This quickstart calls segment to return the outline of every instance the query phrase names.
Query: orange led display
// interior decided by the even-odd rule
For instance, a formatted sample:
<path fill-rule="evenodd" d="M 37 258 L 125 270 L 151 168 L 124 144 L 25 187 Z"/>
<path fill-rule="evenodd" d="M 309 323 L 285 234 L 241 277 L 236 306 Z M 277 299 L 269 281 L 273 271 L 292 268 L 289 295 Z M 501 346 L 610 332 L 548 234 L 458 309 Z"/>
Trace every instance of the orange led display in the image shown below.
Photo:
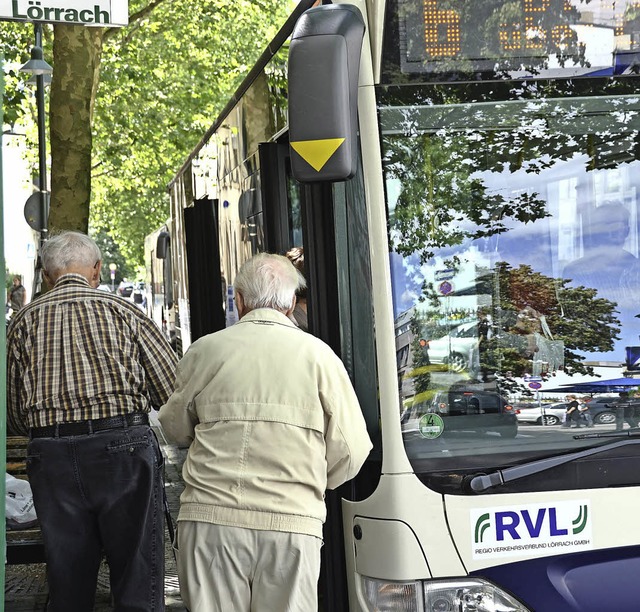
<path fill-rule="evenodd" d="M 501 23 L 498 33 L 498 38 L 501 50 L 506 52 L 529 51 L 544 51 L 551 40 L 556 44 L 571 36 L 569 25 L 557 24 L 551 28 L 543 25 L 543 14 L 550 8 L 551 0 L 521 0 L 522 13 L 518 23 Z M 451 9 L 440 9 L 438 0 L 423 0 L 424 30 L 424 48 L 430 59 L 455 58 L 461 55 L 461 17 L 458 11 Z M 572 10 L 568 0 L 563 7 L 565 11 Z"/>
<path fill-rule="evenodd" d="M 425 50 L 432 58 L 455 57 L 460 53 L 460 16 L 458 12 L 454 10 L 438 10 L 436 0 L 424 0 L 425 42 Z"/>

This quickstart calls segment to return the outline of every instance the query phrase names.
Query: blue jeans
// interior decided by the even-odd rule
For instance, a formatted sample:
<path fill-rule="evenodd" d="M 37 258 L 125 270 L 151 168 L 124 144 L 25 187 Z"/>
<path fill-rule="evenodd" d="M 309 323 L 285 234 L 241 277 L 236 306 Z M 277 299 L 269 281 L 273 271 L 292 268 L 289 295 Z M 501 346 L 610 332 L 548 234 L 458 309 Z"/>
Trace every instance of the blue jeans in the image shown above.
<path fill-rule="evenodd" d="M 164 559 L 163 458 L 153 431 L 147 424 L 70 437 L 33 438 L 28 445 L 27 470 L 44 541 L 49 589 L 48 612 L 92 612 L 94 605 L 98 571 L 103 553 L 109 566 L 111 590 L 117 612 L 155 612 L 164 610 Z"/>

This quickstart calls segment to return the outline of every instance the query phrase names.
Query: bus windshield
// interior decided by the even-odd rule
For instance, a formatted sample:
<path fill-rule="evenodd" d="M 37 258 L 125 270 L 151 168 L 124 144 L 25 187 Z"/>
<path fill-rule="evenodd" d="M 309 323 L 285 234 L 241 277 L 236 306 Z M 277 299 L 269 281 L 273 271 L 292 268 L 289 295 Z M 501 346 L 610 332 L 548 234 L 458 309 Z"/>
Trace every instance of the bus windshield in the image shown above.
<path fill-rule="evenodd" d="M 383 88 L 378 94 L 389 224 L 389 246 L 392 276 L 402 430 L 409 458 L 427 469 L 483 468 L 513 462 L 575 450 L 603 440 L 575 438 L 578 434 L 624 430 L 639 425 L 633 398 L 640 381 L 632 378 L 640 328 L 640 163 L 639 159 L 640 97 L 624 84 L 614 87 L 584 84 L 582 94 L 568 99 L 557 95 L 560 84 L 528 83 Z"/>

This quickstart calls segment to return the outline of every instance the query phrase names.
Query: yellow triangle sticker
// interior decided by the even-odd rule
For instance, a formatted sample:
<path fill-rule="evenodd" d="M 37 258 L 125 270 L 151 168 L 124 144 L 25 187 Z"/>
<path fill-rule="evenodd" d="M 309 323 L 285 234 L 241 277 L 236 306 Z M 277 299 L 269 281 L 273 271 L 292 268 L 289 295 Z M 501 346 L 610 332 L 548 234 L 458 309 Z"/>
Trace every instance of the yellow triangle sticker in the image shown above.
<path fill-rule="evenodd" d="M 326 163 L 345 140 L 345 138 L 326 139 L 290 142 L 291 147 L 311 166 L 319 173 Z"/>

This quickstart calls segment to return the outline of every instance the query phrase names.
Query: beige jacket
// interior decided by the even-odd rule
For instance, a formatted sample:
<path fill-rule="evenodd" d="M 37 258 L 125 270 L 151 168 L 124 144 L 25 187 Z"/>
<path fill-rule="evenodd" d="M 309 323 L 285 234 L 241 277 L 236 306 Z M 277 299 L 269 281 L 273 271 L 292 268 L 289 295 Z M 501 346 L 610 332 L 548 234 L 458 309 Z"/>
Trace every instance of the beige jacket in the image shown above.
<path fill-rule="evenodd" d="M 191 446 L 182 471 L 185 485 L 178 519 L 265 530 L 294 532 L 322 537 L 322 525 L 326 517 L 323 492 L 337 487 L 357 474 L 372 447 L 357 399 L 344 366 L 328 345 L 299 329 L 283 314 L 271 309 L 257 309 L 247 314 L 234 326 L 199 339 L 189 349 L 179 364 L 175 392 L 160 411 L 159 418 L 165 432 L 178 443 Z"/>

